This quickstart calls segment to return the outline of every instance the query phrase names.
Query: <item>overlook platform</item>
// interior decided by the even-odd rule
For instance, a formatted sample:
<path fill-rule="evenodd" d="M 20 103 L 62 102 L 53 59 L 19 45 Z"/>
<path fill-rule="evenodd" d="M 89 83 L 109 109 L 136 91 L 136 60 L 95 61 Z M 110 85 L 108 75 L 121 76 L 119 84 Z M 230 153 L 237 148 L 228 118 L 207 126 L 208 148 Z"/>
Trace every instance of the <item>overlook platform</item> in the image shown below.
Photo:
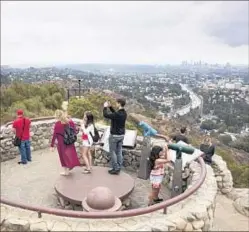
<path fill-rule="evenodd" d="M 32 152 L 32 162 L 25 165 L 18 165 L 19 156 L 14 159 L 1 163 L 1 196 L 6 199 L 36 206 L 40 206 L 56 208 L 62 208 L 58 201 L 56 192 L 54 187 L 63 176 L 60 176 L 61 168 L 57 151 L 52 152 L 48 149 L 41 150 Z M 129 209 L 146 207 L 148 203 L 148 194 L 151 190 L 151 186 L 149 180 L 144 180 L 137 178 L 137 173 L 132 171 L 124 170 L 123 174 L 119 176 L 112 176 L 107 173 L 108 168 L 103 168 L 92 174 L 100 180 L 101 184 L 106 183 L 106 185 L 111 185 L 111 190 L 116 189 L 116 194 L 120 197 L 124 196 L 134 186 L 133 190 L 126 201 L 130 202 L 128 207 Z M 169 198 L 170 194 L 169 190 L 166 187 L 162 189 L 160 197 L 164 198 L 165 200 Z M 72 171 L 72 175 L 75 171 L 82 178 L 91 178 L 86 174 L 78 173 L 82 169 L 79 167 Z M 118 182 L 103 182 L 104 178 L 119 178 Z M 127 179 L 129 183 L 122 191 L 124 183 Z M 71 205 L 66 205 L 65 209 L 73 209 Z M 102 177 L 103 173 L 100 173 L 105 170 L 105 177 Z M 76 207 L 75 210 L 82 210 L 80 205 L 80 208 Z M 170 211 L 174 209 L 174 207 L 170 207 Z M 97 169 L 101 167 L 93 167 Z"/>
<path fill-rule="evenodd" d="M 80 205 L 83 200 L 91 190 L 97 187 L 106 187 L 110 189 L 115 196 L 122 200 L 128 197 L 131 193 L 135 186 L 135 180 L 128 174 L 122 171 L 121 171 L 119 175 L 110 175 L 108 172 L 108 168 L 95 166 L 90 174 L 82 174 L 82 168 L 78 167 L 72 170 L 68 176 L 60 176 L 55 185 L 55 189 L 58 195 L 65 200 L 69 201 L 71 204 Z"/>

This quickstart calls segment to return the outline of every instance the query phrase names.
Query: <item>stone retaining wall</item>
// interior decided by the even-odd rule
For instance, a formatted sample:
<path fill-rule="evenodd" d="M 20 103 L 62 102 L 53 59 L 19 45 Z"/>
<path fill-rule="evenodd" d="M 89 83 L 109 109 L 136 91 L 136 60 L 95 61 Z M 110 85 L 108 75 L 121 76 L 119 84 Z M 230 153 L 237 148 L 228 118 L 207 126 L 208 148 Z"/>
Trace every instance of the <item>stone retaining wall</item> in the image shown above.
<path fill-rule="evenodd" d="M 31 127 L 31 150 L 34 151 L 47 148 L 49 147 L 51 142 L 54 123 L 56 122 L 52 118 L 51 120 L 32 122 Z M 11 125 L 1 130 L 0 135 L 1 141 L 0 146 L 0 150 L 1 154 L 0 157 L 0 161 L 6 161 L 14 158 L 20 154 L 17 147 L 13 146 L 13 142 L 12 144 L 14 134 L 12 133 Z M 133 170 L 136 170 L 139 164 L 142 139 L 142 137 L 138 137 L 137 141 L 137 145 L 136 149 L 132 150 L 128 149 L 123 149 L 124 162 L 124 166 Z M 104 166 L 108 166 L 109 157 L 107 153 L 100 148 L 97 145 L 94 154 L 94 161 L 95 165 Z M 77 142 L 75 144 L 78 154 L 80 154 L 80 149 L 81 133 L 79 133 Z M 79 119 L 74 119 L 74 122 L 79 125 L 80 121 Z"/>
<path fill-rule="evenodd" d="M 44 121 L 32 122 L 31 127 L 31 150 L 33 151 L 43 149 L 49 147 L 50 145 L 51 140 L 52 136 L 52 131 L 55 120 L 46 120 L 48 121 Z M 7 161 L 7 160 L 15 158 L 19 153 L 18 148 L 14 146 L 13 145 L 12 140 L 13 142 L 14 133 L 12 132 L 11 125 L 6 128 L 3 128 L 0 133 L 1 142 L 0 145 L 1 156 L 0 157 L 0 161 Z"/>
<path fill-rule="evenodd" d="M 225 161 L 223 160 L 221 156 L 215 155 L 213 157 L 213 162 L 212 167 L 214 171 L 218 187 L 219 192 L 223 194 L 227 194 L 232 191 L 233 187 L 233 180 L 232 175 L 230 171 L 227 167 L 227 165 Z"/>
<path fill-rule="evenodd" d="M 216 182 L 212 168 L 208 166 L 207 169 L 207 176 L 202 186 L 192 195 L 185 200 L 169 208 L 177 208 L 177 210 L 173 210 L 173 213 L 165 215 L 160 211 L 145 215 L 127 218 L 115 219 L 79 219 L 60 217 L 44 214 L 42 214 L 42 218 L 38 218 L 36 213 L 26 210 L 11 207 L 1 204 L 1 231 L 106 231 L 185 231 L 209 231 L 212 226 L 213 222 L 215 203 L 215 198 L 217 190 Z M 192 162 L 189 167 L 192 173 L 192 178 L 189 187 L 196 183 L 199 179 L 201 170 L 200 165 L 196 162 Z"/>

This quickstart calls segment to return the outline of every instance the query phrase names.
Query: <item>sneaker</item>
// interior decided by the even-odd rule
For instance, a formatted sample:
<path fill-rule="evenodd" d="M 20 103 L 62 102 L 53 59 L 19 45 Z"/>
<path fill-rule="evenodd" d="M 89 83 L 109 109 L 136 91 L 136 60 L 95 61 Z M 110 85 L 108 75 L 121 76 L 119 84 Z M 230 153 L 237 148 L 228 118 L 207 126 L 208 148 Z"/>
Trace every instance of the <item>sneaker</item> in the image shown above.
<path fill-rule="evenodd" d="M 118 175 L 120 172 L 120 170 L 111 170 L 110 169 L 109 174 L 114 175 Z"/>
<path fill-rule="evenodd" d="M 162 202 L 164 200 L 160 198 L 159 198 L 152 200 L 156 203 Z"/>
<path fill-rule="evenodd" d="M 27 164 L 27 162 L 25 162 L 19 161 L 18 164 Z"/>

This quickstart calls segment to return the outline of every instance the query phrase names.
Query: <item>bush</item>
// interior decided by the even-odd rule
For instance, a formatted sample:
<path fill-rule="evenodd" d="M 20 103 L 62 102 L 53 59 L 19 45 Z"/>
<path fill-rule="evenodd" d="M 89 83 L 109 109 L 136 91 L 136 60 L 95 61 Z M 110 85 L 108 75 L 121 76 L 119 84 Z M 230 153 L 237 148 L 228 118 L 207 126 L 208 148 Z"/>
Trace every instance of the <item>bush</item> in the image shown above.
<path fill-rule="evenodd" d="M 220 142 L 221 142 L 226 145 L 229 145 L 232 141 L 232 137 L 229 135 L 220 135 L 218 138 Z"/>
<path fill-rule="evenodd" d="M 29 84 L 21 82 L 14 81 L 8 88 L 1 90 L 1 123 L 5 123 L 14 119 L 16 115 L 16 110 L 20 109 L 24 110 L 25 115 L 29 117 L 49 116 L 53 114 L 54 110 L 61 108 L 62 103 L 65 96 L 65 92 L 64 89 L 55 84 L 45 84 L 41 85 Z"/>
<path fill-rule="evenodd" d="M 212 130 L 217 128 L 217 124 L 215 123 L 211 120 L 205 120 L 207 121 L 203 121 L 200 127 L 201 129 L 206 130 Z"/>
<path fill-rule="evenodd" d="M 249 152 L 249 136 L 246 136 L 242 137 L 235 141 L 231 143 L 231 146 L 238 149 L 243 150 L 247 152 Z"/>
<path fill-rule="evenodd" d="M 99 121 L 100 119 L 103 124 L 103 119 L 108 125 L 109 119 L 108 121 L 104 120 L 103 113 L 103 105 L 105 101 L 110 101 L 113 106 L 115 106 L 116 102 L 116 100 L 115 99 L 108 96 L 106 96 L 102 94 L 89 94 L 84 97 L 79 99 L 80 98 L 71 98 L 69 102 L 68 109 L 69 114 L 73 117 L 79 118 L 83 118 L 84 112 L 86 111 L 90 111 L 94 114 L 95 121 Z M 126 128 L 132 130 L 138 130 L 138 134 L 141 135 L 141 132 L 135 123 L 127 119 L 126 124 Z"/>
<path fill-rule="evenodd" d="M 249 186 L 248 178 L 249 170 L 249 166 L 247 165 L 243 165 L 237 164 L 235 160 L 232 158 L 232 154 L 230 150 L 228 149 L 222 149 L 218 147 L 216 149 L 216 154 L 221 156 L 223 159 L 227 164 L 228 169 L 230 170 L 233 177 L 234 187 L 239 188 L 248 188 Z"/>

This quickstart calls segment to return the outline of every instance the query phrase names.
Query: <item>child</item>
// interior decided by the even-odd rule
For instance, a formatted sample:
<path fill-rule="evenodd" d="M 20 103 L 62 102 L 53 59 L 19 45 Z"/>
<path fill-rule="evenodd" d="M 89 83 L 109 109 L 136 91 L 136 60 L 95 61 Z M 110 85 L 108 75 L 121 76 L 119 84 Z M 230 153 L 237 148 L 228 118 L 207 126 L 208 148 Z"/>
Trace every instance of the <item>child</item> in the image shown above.
<path fill-rule="evenodd" d="M 163 179 L 165 171 L 165 164 L 171 161 L 167 160 L 168 156 L 168 149 L 167 145 L 163 148 L 159 146 L 155 146 L 152 148 L 149 160 L 149 164 L 151 169 L 150 178 L 150 179 L 152 186 L 152 191 L 150 195 L 149 196 L 149 204 L 147 205 L 152 205 L 160 202 L 164 200 L 158 197 Z"/>
<path fill-rule="evenodd" d="M 81 128 L 83 133 L 82 136 L 82 157 L 85 163 L 86 167 L 83 171 L 83 173 L 87 174 L 91 173 L 92 167 L 92 157 L 90 149 L 93 144 L 93 140 L 91 134 L 94 135 L 94 118 L 93 114 L 89 111 L 85 112 L 83 120 L 81 124 Z"/>

